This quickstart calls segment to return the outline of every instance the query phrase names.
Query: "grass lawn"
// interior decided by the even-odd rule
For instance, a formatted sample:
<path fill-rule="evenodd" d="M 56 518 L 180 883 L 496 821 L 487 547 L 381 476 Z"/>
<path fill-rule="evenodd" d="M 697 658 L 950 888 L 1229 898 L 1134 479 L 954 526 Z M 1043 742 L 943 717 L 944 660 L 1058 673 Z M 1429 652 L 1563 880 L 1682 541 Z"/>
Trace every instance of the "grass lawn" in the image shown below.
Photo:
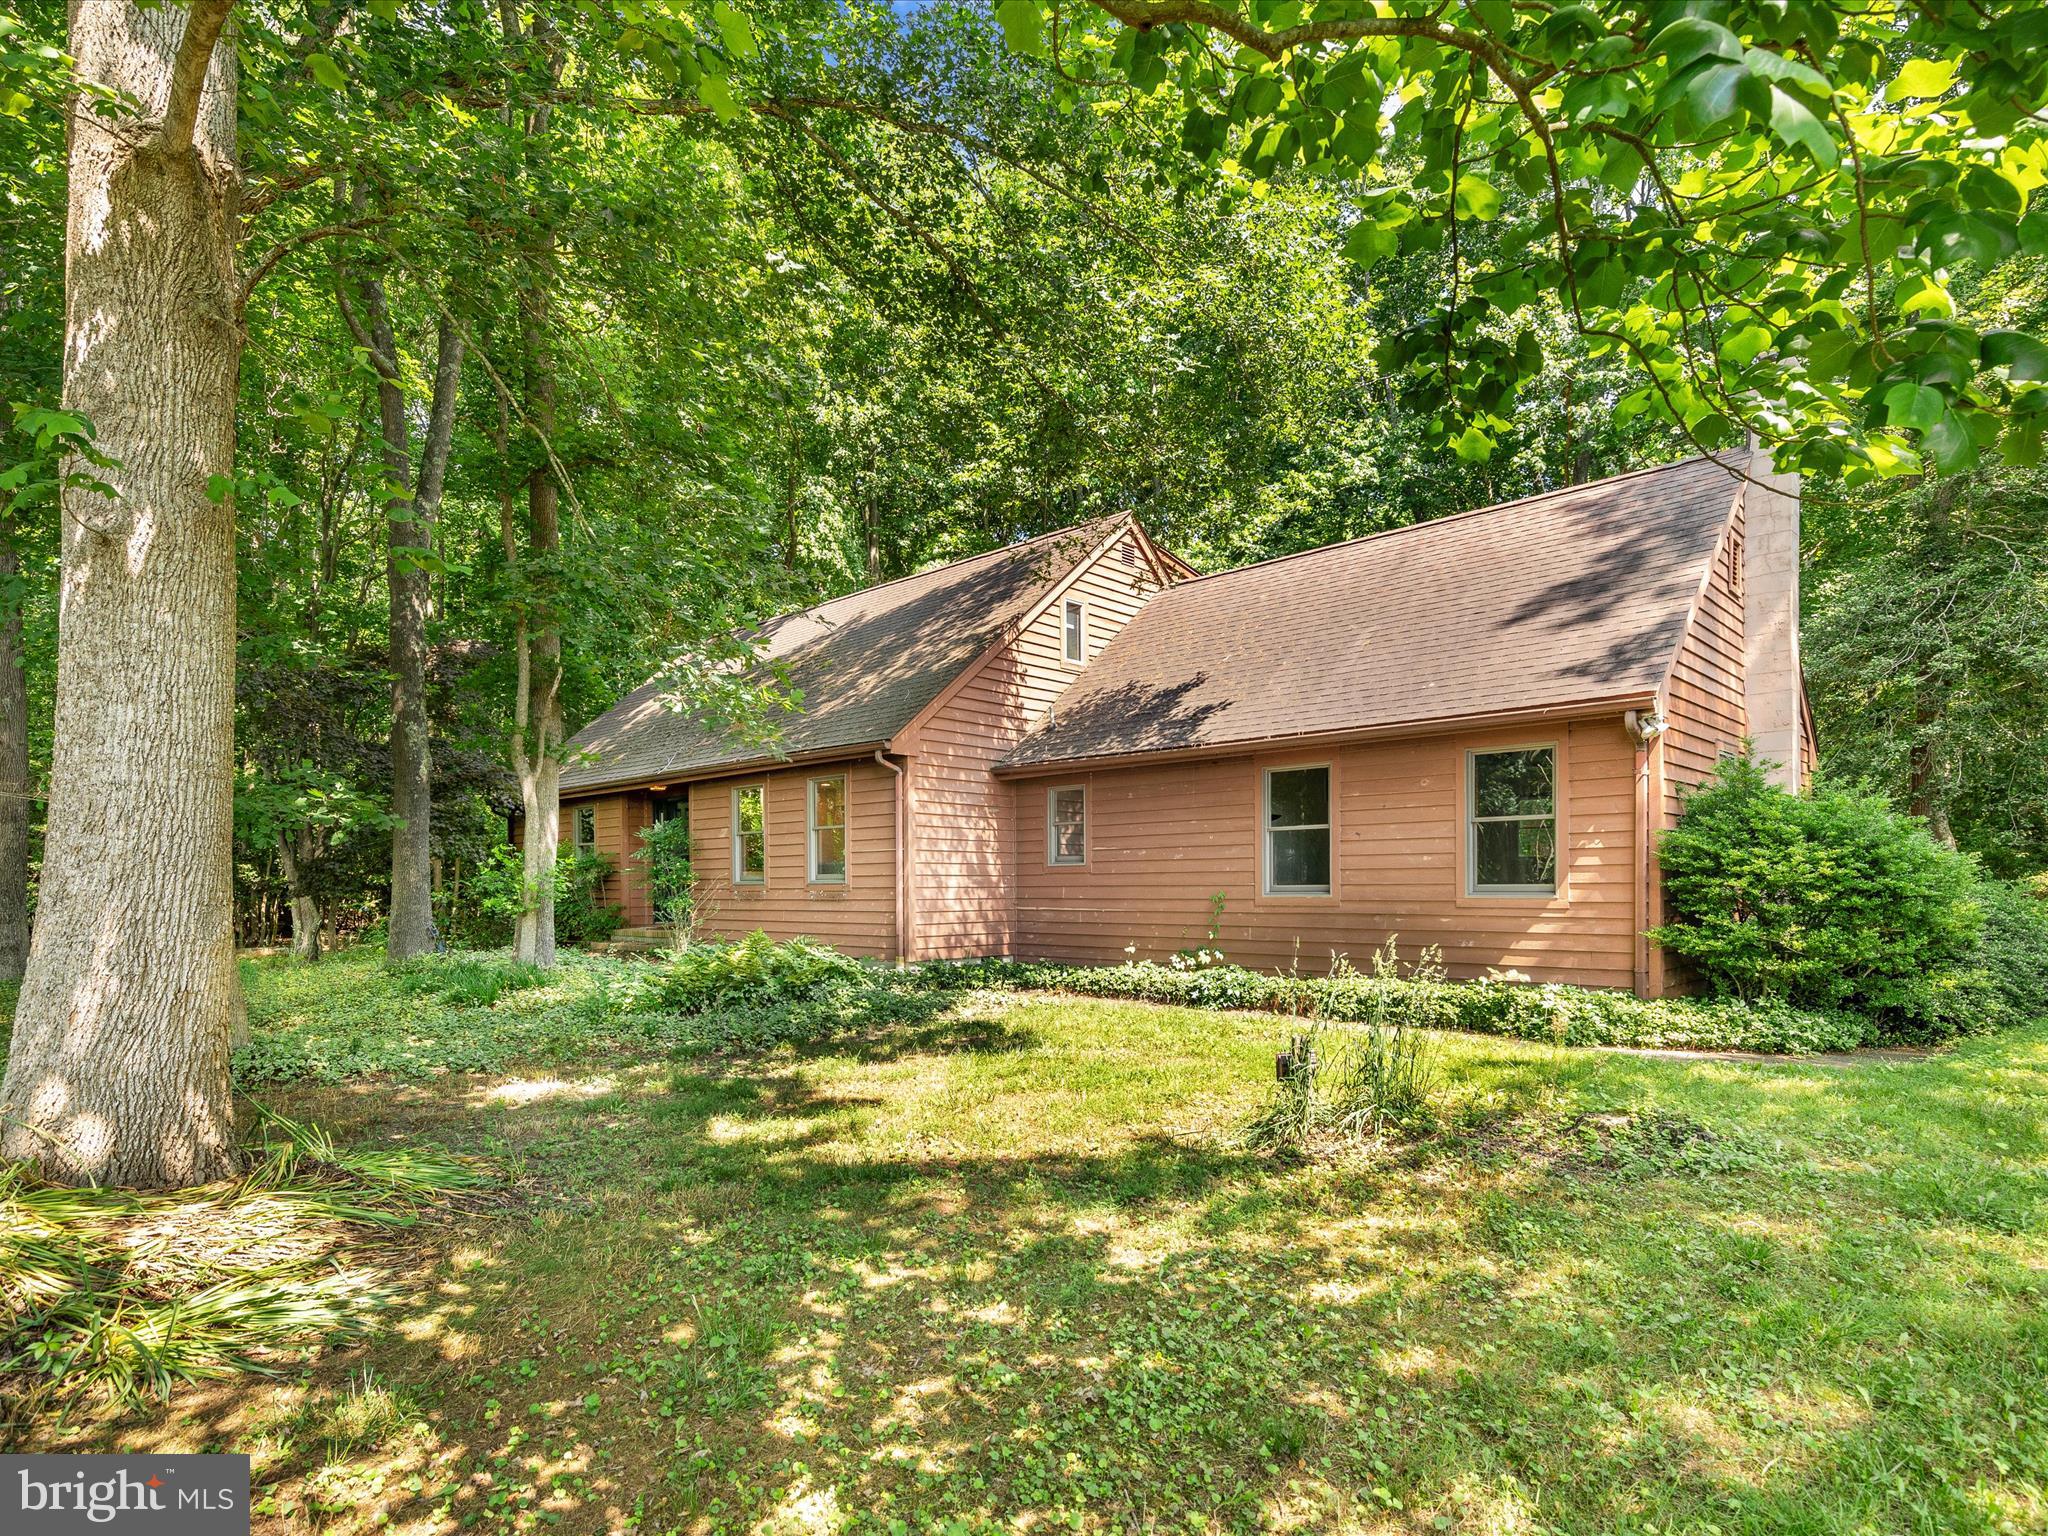
<path fill-rule="evenodd" d="M 249 1449 L 256 1457 L 259 1531 L 517 1529 L 684 1531 L 1279 1530 L 1429 1532 L 2042 1532 L 2048 1509 L 2048 1026 L 1976 1041 L 1929 1061 L 1837 1067 L 1648 1059 L 1462 1036 L 1436 1042 L 1448 1129 L 1419 1145 L 1308 1165 L 1249 1156 L 1235 1134 L 1267 1096 L 1283 1020 L 1071 999 L 979 996 L 932 1020 L 755 1059 L 673 1056 L 652 1024 L 606 1025 L 607 965 L 581 962 L 558 983 L 497 996 L 406 992 L 364 958 L 249 969 L 253 1025 L 269 1046 L 318 1058 L 333 1081 L 257 1088 L 263 1102 L 357 1144 L 422 1143 L 499 1158 L 513 1179 L 511 1200 L 414 1230 L 387 1252 L 403 1291 L 377 1338 L 272 1381 L 246 1377 L 187 1390 L 160 1412 L 15 1424 L 15 1448 Z"/>

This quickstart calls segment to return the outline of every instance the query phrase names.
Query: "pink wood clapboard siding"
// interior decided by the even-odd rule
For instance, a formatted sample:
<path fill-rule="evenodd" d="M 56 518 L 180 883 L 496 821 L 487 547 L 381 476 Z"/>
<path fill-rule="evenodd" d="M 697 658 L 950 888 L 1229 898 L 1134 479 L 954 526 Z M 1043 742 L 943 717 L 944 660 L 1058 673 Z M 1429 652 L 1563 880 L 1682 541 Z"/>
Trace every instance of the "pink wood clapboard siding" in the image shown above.
<path fill-rule="evenodd" d="M 619 905 L 626 925 L 639 925 L 649 922 L 644 866 L 635 858 L 640 846 L 638 831 L 649 819 L 649 799 L 644 791 L 628 791 L 575 801 L 564 800 L 561 815 L 562 836 L 565 848 L 573 836 L 574 813 L 579 806 L 590 806 L 594 812 L 594 850 L 611 860 L 613 868 L 605 887 L 604 898 Z"/>
<path fill-rule="evenodd" d="M 895 957 L 895 775 L 869 758 L 691 783 L 688 792 L 701 932 L 736 939 L 758 929 L 777 939 L 806 935 L 858 956 Z M 808 780 L 843 775 L 848 781 L 847 876 L 844 883 L 812 883 L 808 878 Z M 731 834 L 732 790 L 738 785 L 765 785 L 766 869 L 762 886 L 734 886 Z"/>
<path fill-rule="evenodd" d="M 1682 791 L 1710 778 L 1722 756 L 1739 751 L 1747 731 L 1744 697 L 1743 520 L 1739 502 L 1714 558 L 1698 604 L 1677 655 L 1666 689 L 1662 826 L 1675 825 L 1682 806 Z"/>
<path fill-rule="evenodd" d="M 1219 945 L 1233 963 L 1325 974 L 1336 953 L 1363 967 L 1374 949 L 1397 934 L 1405 961 L 1436 944 L 1454 977 L 1512 968 L 1538 980 L 1627 988 L 1634 980 L 1635 870 L 1634 746 L 1618 717 L 1579 721 L 1532 733 L 1447 735 L 1354 746 L 1299 756 L 1238 757 L 1015 780 L 1015 943 L 1019 955 L 1085 963 L 1115 963 L 1130 953 L 1152 960 L 1208 942 L 1212 892 L 1225 894 Z M 1464 895 L 1465 756 L 1467 749 L 1555 742 L 1561 747 L 1563 890 L 1558 898 L 1469 898 Z M 1258 895 L 1260 770 L 1311 762 L 1332 764 L 1334 895 L 1321 898 L 1277 898 Z M 1062 783 L 1087 786 L 1087 865 L 1051 868 L 1045 859 L 1047 791 Z"/>
<path fill-rule="evenodd" d="M 1094 657 L 1158 587 L 1139 540 L 1127 528 L 1009 643 L 986 658 L 917 725 L 903 745 L 910 756 L 911 881 L 917 958 L 960 957 L 1012 951 L 1013 917 L 1006 856 L 1014 838 L 1011 786 L 992 777 L 989 766 L 1043 717 L 1081 669 L 1064 661 L 1063 629 L 1066 600 L 1084 603 L 1088 657 Z"/>

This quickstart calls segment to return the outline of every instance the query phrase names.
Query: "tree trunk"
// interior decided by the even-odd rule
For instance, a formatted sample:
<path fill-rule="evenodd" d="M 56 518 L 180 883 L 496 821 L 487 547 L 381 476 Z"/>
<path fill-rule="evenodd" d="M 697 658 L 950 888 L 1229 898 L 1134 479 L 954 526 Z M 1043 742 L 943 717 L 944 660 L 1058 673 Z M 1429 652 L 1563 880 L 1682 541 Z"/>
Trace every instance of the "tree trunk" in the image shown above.
<path fill-rule="evenodd" d="M 5 1156 L 29 1160 L 56 1181 L 181 1186 L 225 1176 L 236 1164 L 227 1055 L 236 993 L 231 879 L 235 562 L 232 504 L 208 495 L 209 478 L 231 474 L 240 341 L 234 249 L 239 194 L 233 46 L 216 48 L 230 0 L 143 9 L 131 0 L 72 0 L 69 46 L 82 75 L 137 105 L 73 106 L 70 123 L 64 404 L 94 421 L 113 498 L 68 485 L 62 495 L 62 577 L 52 775 L 38 915 L 1 1099 Z"/>
<path fill-rule="evenodd" d="M 516 931 L 516 953 L 519 960 L 547 968 L 555 964 L 554 891 L 559 835 L 559 746 L 564 735 L 560 696 L 561 638 L 550 568 L 559 546 L 559 491 L 550 466 L 543 461 L 528 480 L 528 551 L 541 568 L 539 601 L 529 601 L 520 625 L 521 677 L 526 696 L 517 766 L 524 815 L 523 874 L 528 900 Z M 528 414 L 537 433 L 553 434 L 556 393 L 553 361 L 535 297 L 531 300 L 525 325 L 530 372 Z"/>
<path fill-rule="evenodd" d="M 520 297 L 522 342 L 525 364 L 526 424 L 547 451 L 527 479 L 527 550 L 532 564 L 521 600 L 516 636 L 519 697 L 515 702 L 513 759 L 520 786 L 524 827 L 522 874 L 526 900 L 514 933 L 517 959 L 547 968 L 555 964 L 555 879 L 559 834 L 560 747 L 563 739 L 559 584 L 553 561 L 559 549 L 559 486 L 554 475 L 552 443 L 558 397 L 550 299 L 557 244 L 552 227 L 544 227 L 524 253 L 525 279 Z M 529 108 L 525 121 L 527 169 L 538 180 L 547 166 L 551 108 L 544 101 Z M 560 77 L 560 52 L 545 10 L 537 10 L 525 33 L 538 46 L 550 86 Z M 520 42 L 521 29 L 516 8 L 501 0 L 500 12 L 508 46 Z"/>
<path fill-rule="evenodd" d="M 323 918 L 318 901 L 307 886 L 306 873 L 313 852 L 308 846 L 314 834 L 311 828 L 302 827 L 292 834 L 278 834 L 277 849 L 281 868 L 285 878 L 293 927 L 292 950 L 295 957 L 309 962 L 318 960 L 321 954 L 320 939 Z"/>
<path fill-rule="evenodd" d="M 433 952 L 438 945 L 432 902 L 431 785 L 431 737 L 427 698 L 428 626 L 432 580 L 428 564 L 452 435 L 454 407 L 463 351 L 460 335 L 445 318 L 440 325 L 432 400 L 416 496 L 388 505 L 389 652 L 393 686 L 391 753 L 393 833 L 387 957 L 397 962 Z M 375 314 L 394 362 L 396 354 L 388 314 L 379 284 Z M 401 394 L 399 432 L 404 431 Z M 386 418 L 387 444 L 392 429 Z"/>
<path fill-rule="evenodd" d="M 0 980 L 19 981 L 24 975 L 30 937 L 28 897 L 29 845 L 32 806 L 28 730 L 28 705 L 20 599 L 8 598 L 5 616 L 0 622 Z M 20 555 L 13 541 L 19 535 L 10 519 L 0 520 L 0 588 L 12 588 L 18 583 Z"/>

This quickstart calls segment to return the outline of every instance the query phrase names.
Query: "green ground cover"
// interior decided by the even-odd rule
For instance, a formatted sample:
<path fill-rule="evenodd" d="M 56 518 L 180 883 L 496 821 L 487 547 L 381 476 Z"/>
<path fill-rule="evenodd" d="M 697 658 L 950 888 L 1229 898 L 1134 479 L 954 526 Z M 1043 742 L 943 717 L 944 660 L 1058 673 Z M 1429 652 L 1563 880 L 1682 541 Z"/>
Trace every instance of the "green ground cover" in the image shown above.
<path fill-rule="evenodd" d="M 410 1230 L 384 1253 L 395 1296 L 372 1335 L 278 1378 L 201 1383 L 146 1411 L 72 1407 L 11 1424 L 14 1445 L 251 1449 L 262 1530 L 980 1531 L 1002 1529 L 1563 1532 L 2025 1532 L 2048 1524 L 2048 1028 L 1979 1037 L 1926 1060 L 1839 1065 L 1660 1059 L 1466 1035 L 1434 1035 L 1440 1131 L 1316 1161 L 1253 1155 L 1240 1132 L 1268 1098 L 1287 1019 L 1100 999 L 976 992 L 829 1003 L 806 1037 L 773 1044 L 744 1017 L 691 1021 L 648 1005 L 632 963 L 578 960 L 551 979 L 466 956 L 393 978 L 354 954 L 312 966 L 250 965 L 249 1093 L 353 1147 L 421 1147 L 484 1156 L 510 1180 L 506 1197 Z"/>

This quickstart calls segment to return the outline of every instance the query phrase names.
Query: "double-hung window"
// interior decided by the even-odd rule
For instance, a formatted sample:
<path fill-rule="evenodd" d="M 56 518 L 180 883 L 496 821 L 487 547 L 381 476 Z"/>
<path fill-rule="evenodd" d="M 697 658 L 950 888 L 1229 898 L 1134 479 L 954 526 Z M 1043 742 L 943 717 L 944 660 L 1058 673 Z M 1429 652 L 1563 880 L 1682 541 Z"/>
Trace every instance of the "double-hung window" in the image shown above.
<path fill-rule="evenodd" d="M 1063 650 L 1065 662 L 1079 666 L 1086 658 L 1086 620 L 1085 605 L 1079 600 L 1069 600 L 1064 603 L 1063 620 Z"/>
<path fill-rule="evenodd" d="M 814 883 L 842 883 L 846 880 L 847 780 L 843 775 L 809 780 L 808 815 L 808 857 L 809 879 Z"/>
<path fill-rule="evenodd" d="M 1078 866 L 1086 864 L 1086 793 L 1082 786 L 1054 787 L 1048 791 L 1047 814 L 1047 864 L 1055 866 Z"/>
<path fill-rule="evenodd" d="M 1265 770 L 1263 777 L 1264 892 L 1269 895 L 1325 895 L 1331 893 L 1330 769 L 1320 766 Z"/>
<path fill-rule="evenodd" d="M 761 885 L 765 883 L 765 787 L 759 784 L 735 787 L 732 791 L 732 855 L 733 881 L 735 885 Z"/>
<path fill-rule="evenodd" d="M 588 855 L 595 851 L 595 811 L 592 805 L 579 805 L 571 809 L 571 842 L 574 852 L 579 855 Z"/>
<path fill-rule="evenodd" d="M 1468 753 L 1468 890 L 1475 895 L 1550 896 L 1557 891 L 1557 845 L 1556 750 L 1552 746 Z"/>

